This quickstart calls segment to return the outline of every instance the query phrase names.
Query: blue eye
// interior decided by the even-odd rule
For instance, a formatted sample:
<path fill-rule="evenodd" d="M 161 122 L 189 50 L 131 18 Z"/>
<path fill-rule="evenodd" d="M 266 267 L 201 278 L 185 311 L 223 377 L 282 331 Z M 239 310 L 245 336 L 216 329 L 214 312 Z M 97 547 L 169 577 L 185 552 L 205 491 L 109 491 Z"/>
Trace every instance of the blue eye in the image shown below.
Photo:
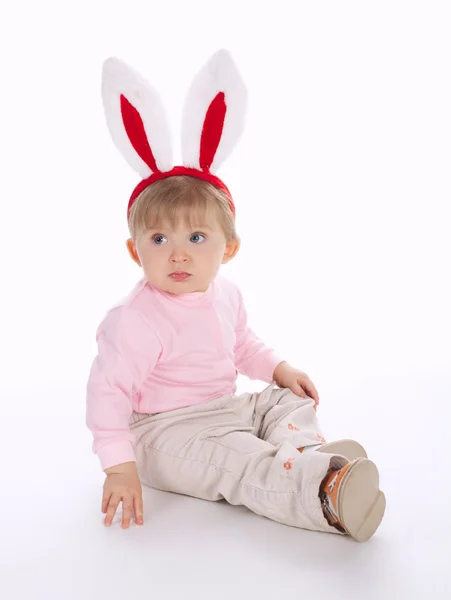
<path fill-rule="evenodd" d="M 191 235 L 191 240 L 192 242 L 193 238 L 197 238 L 201 237 L 205 239 L 205 236 L 202 234 L 198 233 Z M 197 241 L 193 242 L 196 243 L 197 243 Z"/>
<path fill-rule="evenodd" d="M 158 235 L 154 237 L 153 240 L 157 245 L 163 245 L 157 240 L 165 239 L 164 236 L 160 235 Z"/>

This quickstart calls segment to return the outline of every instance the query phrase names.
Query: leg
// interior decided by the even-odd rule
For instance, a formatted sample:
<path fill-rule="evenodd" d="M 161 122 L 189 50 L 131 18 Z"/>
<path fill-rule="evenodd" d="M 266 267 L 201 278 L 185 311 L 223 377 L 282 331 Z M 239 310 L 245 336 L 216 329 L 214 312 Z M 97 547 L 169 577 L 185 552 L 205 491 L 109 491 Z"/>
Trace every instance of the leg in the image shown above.
<path fill-rule="evenodd" d="M 348 462 L 342 457 L 316 453 L 300 454 L 293 445 L 286 441 L 276 446 L 255 436 L 252 418 L 258 394 L 244 394 L 240 396 L 226 396 L 203 405 L 156 415 L 134 415 L 130 427 L 137 437 L 135 449 L 138 469 L 142 482 L 155 488 L 210 500 L 224 499 L 235 505 L 244 505 L 254 512 L 285 524 L 310 529 L 338 533 L 327 521 L 323 513 L 319 496 L 320 485 L 333 463 L 338 469 Z"/>
<path fill-rule="evenodd" d="M 279 389 L 272 385 L 261 393 L 257 401 L 255 424 L 259 437 L 275 445 L 287 441 L 296 446 L 299 451 L 310 450 L 316 450 L 330 454 L 337 454 L 345 456 L 349 460 L 353 460 L 359 457 L 367 457 L 366 452 L 362 446 L 353 440 L 343 440 L 327 443 L 320 431 L 313 400 L 309 398 L 301 398 L 285 388 Z"/>
<path fill-rule="evenodd" d="M 309 398 L 301 398 L 286 388 L 279 389 L 273 384 L 259 394 L 256 404 L 254 424 L 256 428 L 256 434 L 264 440 L 274 445 L 278 445 L 287 441 L 297 448 L 310 447 L 316 447 L 325 442 L 320 430 L 313 399 Z"/>
<path fill-rule="evenodd" d="M 286 389 L 274 389 L 270 387 L 259 396 L 256 405 L 255 422 L 258 434 L 265 440 L 277 445 L 287 440 L 301 451 L 302 456 L 318 456 L 324 452 L 329 455 L 336 454 L 346 457 L 350 462 L 340 469 L 335 470 L 335 464 L 331 463 L 332 470 L 321 484 L 320 495 L 329 523 L 359 541 L 365 541 L 374 534 L 382 519 L 385 509 L 385 497 L 379 488 L 379 475 L 376 465 L 366 458 L 366 453 L 360 444 L 351 440 L 345 440 L 317 445 L 317 440 L 325 441 L 320 434 L 313 400 L 301 398 Z M 311 449 L 319 452 L 304 452 Z"/>

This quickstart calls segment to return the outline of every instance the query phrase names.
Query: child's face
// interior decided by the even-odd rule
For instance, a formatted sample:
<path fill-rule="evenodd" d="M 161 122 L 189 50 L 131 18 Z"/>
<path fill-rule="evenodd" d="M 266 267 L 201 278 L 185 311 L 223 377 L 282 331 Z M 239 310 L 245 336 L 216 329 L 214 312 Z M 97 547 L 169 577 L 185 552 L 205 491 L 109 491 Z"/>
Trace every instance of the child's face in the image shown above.
<path fill-rule="evenodd" d="M 239 241 L 235 240 L 227 244 L 225 236 L 215 214 L 208 212 L 205 218 L 194 220 L 194 228 L 188 228 L 187 224 L 179 222 L 177 228 L 172 230 L 167 222 L 157 229 L 149 229 L 137 236 L 135 241 L 129 239 L 126 244 L 133 260 L 142 267 L 145 275 L 151 285 L 168 292 L 177 294 L 195 292 L 204 292 L 217 274 L 221 265 L 226 263 L 234 257 L 239 248 Z M 171 276 L 175 272 L 184 272 L 190 274 L 185 280 Z"/>

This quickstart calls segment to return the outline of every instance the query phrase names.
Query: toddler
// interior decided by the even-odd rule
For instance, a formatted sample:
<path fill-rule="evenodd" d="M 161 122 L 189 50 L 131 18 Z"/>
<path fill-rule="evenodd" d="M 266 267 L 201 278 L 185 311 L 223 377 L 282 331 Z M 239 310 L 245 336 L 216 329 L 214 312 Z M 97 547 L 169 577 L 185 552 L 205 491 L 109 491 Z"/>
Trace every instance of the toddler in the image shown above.
<path fill-rule="evenodd" d="M 94 437 L 93 448 L 106 475 L 101 506 L 108 527 L 122 502 L 122 527 L 129 527 L 132 517 L 142 526 L 144 517 L 141 482 L 154 488 L 214 501 L 222 499 L 282 523 L 296 527 L 347 535 L 359 541 L 367 541 L 380 525 L 385 509 L 385 497 L 379 489 L 379 473 L 359 443 L 349 440 L 326 443 L 319 430 L 316 412 L 318 393 L 307 375 L 289 364 L 259 339 L 248 325 L 243 298 L 237 286 L 219 274 L 220 266 L 235 258 L 241 244 L 235 228 L 235 206 L 229 189 L 213 172 L 232 150 L 243 128 L 247 91 L 230 55 L 222 50 L 215 54 L 194 79 L 184 108 L 182 140 L 183 166 L 172 167 L 170 139 L 160 98 L 142 77 L 119 59 L 109 59 L 104 66 L 102 91 L 107 123 L 117 147 L 143 178 L 130 197 L 127 215 L 130 235 L 127 246 L 131 258 L 143 269 L 143 277 L 128 296 L 108 312 L 97 330 L 98 353 L 92 366 L 87 387 L 87 424 Z M 237 373 L 269 383 L 263 392 L 236 394 Z"/>

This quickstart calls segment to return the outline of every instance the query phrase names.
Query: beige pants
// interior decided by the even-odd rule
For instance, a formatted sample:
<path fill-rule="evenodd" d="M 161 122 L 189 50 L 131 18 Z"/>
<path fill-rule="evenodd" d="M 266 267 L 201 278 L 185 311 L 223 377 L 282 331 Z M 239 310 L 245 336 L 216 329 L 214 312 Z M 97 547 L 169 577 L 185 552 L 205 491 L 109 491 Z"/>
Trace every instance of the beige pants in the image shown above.
<path fill-rule="evenodd" d="M 313 400 L 299 397 L 287 389 L 280 389 L 273 383 L 261 392 L 227 395 L 200 405 L 157 414 L 132 413 L 130 426 L 137 439 L 135 449 L 138 472 L 143 483 L 154 488 L 213 501 L 224 499 L 234 505 L 244 505 L 253 512 L 288 525 L 309 529 L 338 533 L 336 529 L 329 526 L 323 514 L 318 495 L 320 485 L 331 464 L 340 467 L 348 462 L 342 457 L 308 450 L 301 453 L 296 448 L 317 445 L 321 440 Z"/>

